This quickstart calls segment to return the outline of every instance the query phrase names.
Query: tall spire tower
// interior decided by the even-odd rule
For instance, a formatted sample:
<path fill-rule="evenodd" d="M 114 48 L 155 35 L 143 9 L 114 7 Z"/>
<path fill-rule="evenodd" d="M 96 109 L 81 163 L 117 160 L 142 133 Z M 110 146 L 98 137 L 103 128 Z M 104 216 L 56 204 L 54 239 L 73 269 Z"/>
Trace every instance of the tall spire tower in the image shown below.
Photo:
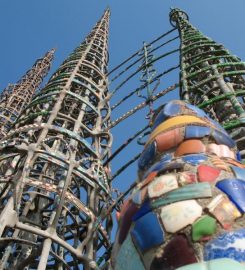
<path fill-rule="evenodd" d="M 103 167 L 103 161 L 107 158 L 111 143 L 111 134 L 107 131 L 110 114 L 110 108 L 108 103 L 107 70 L 108 54 L 107 50 L 109 17 L 110 11 L 106 10 L 102 17 L 82 44 L 74 50 L 54 74 L 46 86 L 35 97 L 30 104 L 26 107 L 1 145 L 1 159 L 2 174 L 0 181 L 6 183 L 1 192 L 0 239 L 1 245 L 1 264 L 0 269 L 36 269 L 40 270 L 49 269 L 97 269 L 97 264 L 106 262 L 110 243 L 107 233 L 111 224 L 110 217 L 106 220 L 107 207 L 110 200 L 110 190 L 107 180 L 108 168 Z"/>
<path fill-rule="evenodd" d="M 210 114 L 212 118 L 220 122 L 236 141 L 243 158 L 245 157 L 245 131 L 244 127 L 245 119 L 245 109 L 244 105 L 245 89 L 245 80 L 243 76 L 245 73 L 245 63 L 235 56 L 230 54 L 228 50 L 222 45 L 217 43 L 204 35 L 189 23 L 188 16 L 185 12 L 179 9 L 173 9 L 170 13 L 170 21 L 172 25 L 177 27 L 180 33 L 181 45 L 180 47 L 181 51 L 180 62 L 181 60 L 181 98 L 188 101 L 193 104 L 198 106 Z"/>
<path fill-rule="evenodd" d="M 37 60 L 30 70 L 15 84 L 10 84 L 2 93 L 0 99 L 0 140 L 7 134 L 13 125 L 13 124 L 22 111 L 31 101 L 32 97 L 34 93 L 38 88 L 42 82 L 44 77 L 48 74 L 53 58 L 54 53 L 55 49 L 53 49 L 46 53 L 44 57 Z"/>

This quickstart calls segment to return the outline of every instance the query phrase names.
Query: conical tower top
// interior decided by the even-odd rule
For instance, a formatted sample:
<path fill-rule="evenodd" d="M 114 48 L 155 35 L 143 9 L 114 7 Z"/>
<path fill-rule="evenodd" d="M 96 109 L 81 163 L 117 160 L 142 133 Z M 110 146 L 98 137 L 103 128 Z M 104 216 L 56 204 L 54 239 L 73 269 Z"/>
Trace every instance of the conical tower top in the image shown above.
<path fill-rule="evenodd" d="M 237 57 L 229 52 L 223 45 L 218 43 L 206 36 L 191 24 L 188 20 L 188 15 L 183 11 L 179 9 L 173 9 L 170 13 L 170 22 L 177 27 L 180 35 L 181 46 L 180 61 L 181 70 L 180 83 L 181 87 L 180 96 L 184 99 L 193 104 L 198 106 L 206 111 L 213 119 L 218 120 L 237 142 L 238 147 L 241 152 L 241 156 L 245 161 L 245 154 L 244 150 L 245 142 L 244 134 L 245 130 L 244 126 L 245 120 L 245 108 L 244 104 L 245 96 L 244 92 L 245 86 L 245 64 Z"/>
<path fill-rule="evenodd" d="M 177 26 L 177 21 L 180 20 L 189 20 L 189 18 L 186 12 L 178 8 L 171 8 L 170 15 L 169 13 L 170 21 L 171 25 L 175 27 Z"/>
<path fill-rule="evenodd" d="M 51 49 L 41 58 L 37 59 L 31 69 L 27 71 L 25 75 L 15 84 L 11 84 L 5 89 L 3 91 L 0 98 L 0 140 L 8 133 L 12 126 L 15 121 L 20 114 L 23 109 L 29 104 L 35 91 L 39 88 L 44 78 L 48 73 L 50 69 L 54 54 L 55 49 Z"/>
<path fill-rule="evenodd" d="M 104 160 L 109 156 L 112 138 L 108 130 L 111 109 L 108 100 L 108 82 L 107 78 L 108 44 L 109 9 L 107 9 L 85 40 L 74 50 L 56 71 L 44 88 L 36 94 L 32 101 L 22 112 L 15 123 L 14 127 L 5 138 L 0 147 L 0 166 L 4 180 L 10 173 L 9 167 L 18 177 L 18 183 L 24 183 L 21 187 L 13 185 L 9 187 L 13 201 L 19 209 L 26 209 L 25 215 L 27 219 L 23 221 L 29 226 L 26 232 L 21 229 L 15 233 L 17 237 L 14 241 L 14 251 L 9 254 L 10 244 L 3 252 L 7 268 L 18 265 L 34 268 L 39 270 L 60 268 L 83 269 L 98 269 L 102 263 L 106 266 L 110 249 L 109 235 L 110 231 L 111 218 L 103 213 L 109 213 L 108 203 L 111 199 L 111 191 L 108 179 L 108 167 L 103 166 Z M 20 147 L 27 145 L 21 158 L 19 148 L 15 146 L 11 148 L 10 158 L 4 161 L 4 167 L 1 157 L 13 144 L 24 141 Z M 24 196 L 29 190 L 37 195 L 30 200 L 36 205 L 36 209 L 31 209 L 26 203 Z M 38 240 L 41 245 L 38 254 L 33 246 L 26 247 L 26 243 L 29 239 Z M 2 225 L 3 236 L 0 230 L 0 239 L 9 233 Z M 15 214 L 17 221 L 21 219 L 22 211 Z M 5 208 L 0 203 L 0 209 Z M 16 250 L 19 256 L 14 256 Z M 55 238 L 49 237 L 55 234 Z"/>

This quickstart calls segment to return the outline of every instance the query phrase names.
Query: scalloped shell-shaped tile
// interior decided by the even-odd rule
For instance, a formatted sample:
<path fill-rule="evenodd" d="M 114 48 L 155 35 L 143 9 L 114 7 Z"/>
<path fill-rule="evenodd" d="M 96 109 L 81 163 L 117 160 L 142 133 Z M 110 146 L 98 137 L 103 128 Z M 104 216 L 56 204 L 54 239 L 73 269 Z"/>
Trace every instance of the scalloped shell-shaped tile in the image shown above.
<path fill-rule="evenodd" d="M 191 224 L 201 216 L 202 212 L 202 207 L 194 200 L 187 200 L 185 201 L 177 202 L 162 208 L 160 216 L 165 228 L 167 232 L 174 233 Z"/>
<path fill-rule="evenodd" d="M 229 147 L 225 145 L 209 144 L 206 148 L 207 153 L 214 154 L 218 156 L 219 157 L 223 157 L 235 159 L 235 155 L 234 152 L 231 151 Z"/>

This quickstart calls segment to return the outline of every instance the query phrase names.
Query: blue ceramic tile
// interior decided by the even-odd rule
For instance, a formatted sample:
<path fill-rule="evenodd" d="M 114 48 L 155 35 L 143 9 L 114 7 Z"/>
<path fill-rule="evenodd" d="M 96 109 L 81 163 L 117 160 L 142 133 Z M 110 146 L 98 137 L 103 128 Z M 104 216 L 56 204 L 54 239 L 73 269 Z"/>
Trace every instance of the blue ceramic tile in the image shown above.
<path fill-rule="evenodd" d="M 229 136 L 225 129 L 217 122 L 208 116 L 207 115 L 208 120 L 218 129 L 222 131 L 222 133 L 227 134 L 227 136 Z"/>
<path fill-rule="evenodd" d="M 229 258 L 235 260 L 239 262 L 244 262 L 245 260 L 245 229 L 241 229 L 239 230 L 225 233 L 212 240 L 207 243 L 204 249 L 204 260 L 207 261 L 215 259 L 225 258 Z"/>
<path fill-rule="evenodd" d="M 239 150 L 236 154 L 236 156 L 237 160 L 241 162 L 242 160 L 242 158 L 240 153 Z"/>
<path fill-rule="evenodd" d="M 196 138 L 201 138 L 206 136 L 210 134 L 211 133 L 211 129 L 210 127 L 196 126 L 187 126 L 185 129 L 185 139 Z"/>
<path fill-rule="evenodd" d="M 237 179 L 240 179 L 245 181 L 245 169 L 237 167 L 238 166 L 230 166 L 232 169 Z"/>
<path fill-rule="evenodd" d="M 155 119 L 154 123 L 152 127 L 152 131 L 153 130 L 159 125 L 163 122 L 170 117 L 176 116 L 177 115 L 181 113 L 181 110 L 182 106 L 174 101 L 169 101 L 158 114 Z"/>
<path fill-rule="evenodd" d="M 135 221 L 141 217 L 148 213 L 152 210 L 151 208 L 150 201 L 148 200 L 146 200 L 142 205 L 138 211 L 136 212 L 132 218 L 132 221 Z"/>
<path fill-rule="evenodd" d="M 187 155 L 182 157 L 182 159 L 184 162 L 195 166 L 196 165 L 200 164 L 200 163 L 205 161 L 207 160 L 207 156 L 202 154 L 194 154 L 192 155 Z"/>
<path fill-rule="evenodd" d="M 177 103 L 175 102 L 177 101 L 172 101 L 170 102 L 169 102 L 165 105 L 163 110 L 165 115 L 168 117 L 171 116 L 175 116 L 179 114 L 180 112 L 181 114 L 181 108 L 182 108 L 181 104 Z"/>
<path fill-rule="evenodd" d="M 226 179 L 219 181 L 216 185 L 218 188 L 228 195 L 229 199 L 235 204 L 240 211 L 240 212 L 245 213 L 245 181 L 237 179 Z"/>
<path fill-rule="evenodd" d="M 158 219 L 155 213 L 151 212 L 136 220 L 138 221 L 135 222 L 135 226 L 131 232 L 131 235 L 134 242 L 139 249 L 143 252 L 156 246 L 163 244 L 164 240 L 164 234 L 163 230 L 162 230 Z"/>
<path fill-rule="evenodd" d="M 203 117 L 207 117 L 206 113 L 202 110 L 195 106 L 190 104 L 186 104 L 186 107 L 190 109 L 196 113 L 198 115 L 196 116 Z"/>
<path fill-rule="evenodd" d="M 173 156 L 172 158 L 172 154 L 168 153 L 163 155 L 162 156 L 160 160 L 160 161 L 164 162 L 168 161 L 168 162 L 172 160 Z"/>
<path fill-rule="evenodd" d="M 167 116 L 165 115 L 164 114 L 163 108 L 158 114 L 155 119 L 154 122 L 153 127 L 152 125 L 152 130 L 153 130 L 159 125 L 167 119 Z"/>
<path fill-rule="evenodd" d="M 152 143 L 148 145 L 141 155 L 139 159 L 138 164 L 139 169 L 143 169 L 142 170 L 149 166 L 153 161 L 156 153 L 156 146 L 155 142 L 152 142 Z"/>
<path fill-rule="evenodd" d="M 127 270 L 134 269 L 141 270 L 145 270 L 145 268 L 141 260 L 138 252 L 135 247 L 133 241 L 132 243 L 131 235 L 129 234 L 124 242 L 121 247 L 116 257 L 115 270 Z"/>
<path fill-rule="evenodd" d="M 217 144 L 222 144 L 227 145 L 227 146 L 232 148 L 235 147 L 235 141 L 230 138 L 230 137 L 227 133 L 221 132 L 215 129 L 212 132 L 212 136 L 215 140 Z"/>

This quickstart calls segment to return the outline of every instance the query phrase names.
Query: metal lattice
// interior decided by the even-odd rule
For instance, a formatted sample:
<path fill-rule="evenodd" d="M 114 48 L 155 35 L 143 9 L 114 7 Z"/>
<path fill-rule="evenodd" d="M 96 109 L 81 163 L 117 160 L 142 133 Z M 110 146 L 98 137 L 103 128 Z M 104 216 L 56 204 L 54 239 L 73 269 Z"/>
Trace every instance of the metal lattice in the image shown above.
<path fill-rule="evenodd" d="M 102 167 L 103 161 L 107 158 L 111 144 L 111 135 L 107 130 L 110 117 L 110 109 L 107 98 L 108 92 L 106 75 L 108 58 L 107 45 L 109 17 L 110 13 L 107 9 L 103 16 L 80 46 L 75 49 L 53 75 L 46 86 L 37 94 L 29 105 L 23 111 L 12 129 L 1 144 L 0 155 L 1 174 L 0 178 L 1 184 L 0 246 L 1 260 L 0 269 L 97 269 L 96 259 L 100 257 L 99 264 L 107 259 L 107 253 L 110 248 L 109 232 L 111 222 L 106 210 L 110 201 L 110 188 L 107 182 L 108 167 Z"/>
<path fill-rule="evenodd" d="M 236 141 L 239 149 L 243 158 L 245 154 L 244 150 L 245 144 L 245 131 L 243 126 L 245 122 L 245 108 L 244 104 L 245 90 L 245 80 L 243 76 L 245 73 L 245 63 L 235 56 L 230 54 L 228 50 L 221 44 L 219 44 L 207 37 L 189 23 L 187 14 L 181 10 L 177 9 L 173 9 L 170 14 L 170 20 L 173 26 L 178 27 L 181 41 L 181 93 L 181 98 L 188 101 L 193 104 L 198 106 L 206 111 L 216 120 L 220 122 Z"/>
<path fill-rule="evenodd" d="M 54 54 L 55 50 L 53 49 L 46 53 L 44 57 L 37 60 L 31 69 L 15 84 L 11 84 L 5 89 L 3 91 L 0 97 L 0 140 L 4 138 L 11 128 L 13 124 L 20 114 L 25 107 L 30 103 L 34 93 L 38 89 L 44 78 L 48 73 L 50 69 Z"/>

